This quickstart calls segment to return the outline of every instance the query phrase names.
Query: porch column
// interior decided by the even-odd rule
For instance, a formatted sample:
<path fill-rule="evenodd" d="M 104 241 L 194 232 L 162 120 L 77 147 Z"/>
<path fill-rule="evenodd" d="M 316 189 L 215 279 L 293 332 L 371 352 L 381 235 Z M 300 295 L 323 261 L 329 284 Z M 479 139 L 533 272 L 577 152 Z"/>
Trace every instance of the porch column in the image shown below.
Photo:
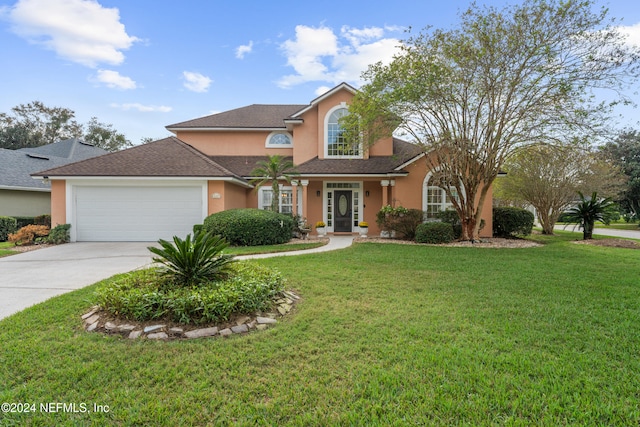
<path fill-rule="evenodd" d="M 392 205 L 395 206 L 396 200 L 395 181 L 393 179 L 389 181 L 389 183 L 391 188 L 390 191 L 390 200 Z"/>
<path fill-rule="evenodd" d="M 389 180 L 381 180 L 382 192 L 382 205 L 383 207 L 389 204 L 388 196 L 388 192 Z"/>
<path fill-rule="evenodd" d="M 298 196 L 297 198 L 298 181 L 293 181 L 291 182 L 292 186 L 292 212 L 293 216 L 299 215 L 298 214 L 298 200 L 297 202 Z"/>
<path fill-rule="evenodd" d="M 302 186 L 302 217 L 306 219 L 308 216 L 307 208 L 308 204 L 308 188 L 309 180 L 301 180 L 300 182 Z"/>

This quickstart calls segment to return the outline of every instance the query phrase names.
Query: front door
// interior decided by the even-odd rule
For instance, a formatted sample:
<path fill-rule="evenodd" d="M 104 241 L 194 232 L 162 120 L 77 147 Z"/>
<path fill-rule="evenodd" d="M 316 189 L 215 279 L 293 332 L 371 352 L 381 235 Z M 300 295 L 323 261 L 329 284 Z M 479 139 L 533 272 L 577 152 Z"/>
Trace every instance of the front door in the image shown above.
<path fill-rule="evenodd" d="M 334 212 L 335 219 L 334 232 L 352 232 L 352 191 L 334 191 L 335 208 L 335 214 Z"/>

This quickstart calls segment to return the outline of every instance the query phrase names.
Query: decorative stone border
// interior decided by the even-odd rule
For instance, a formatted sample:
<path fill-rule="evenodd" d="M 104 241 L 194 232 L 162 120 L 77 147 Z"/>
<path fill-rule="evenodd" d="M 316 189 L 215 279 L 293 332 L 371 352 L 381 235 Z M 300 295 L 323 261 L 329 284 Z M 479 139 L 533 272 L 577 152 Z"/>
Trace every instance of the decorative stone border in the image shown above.
<path fill-rule="evenodd" d="M 132 339 L 172 340 L 177 339 L 191 339 L 209 337 L 228 337 L 235 334 L 247 333 L 253 330 L 265 330 L 270 326 L 277 323 L 276 317 L 288 315 L 300 297 L 290 291 L 284 291 L 281 298 L 275 301 L 277 312 L 265 313 L 256 313 L 254 317 L 242 316 L 236 318 L 234 323 L 229 323 L 196 329 L 191 325 L 171 326 L 164 323 L 145 325 L 139 324 L 125 320 L 119 321 L 108 314 L 102 312 L 99 306 L 95 306 L 88 312 L 81 316 L 86 332 L 100 332 L 108 334 L 119 335 Z"/>

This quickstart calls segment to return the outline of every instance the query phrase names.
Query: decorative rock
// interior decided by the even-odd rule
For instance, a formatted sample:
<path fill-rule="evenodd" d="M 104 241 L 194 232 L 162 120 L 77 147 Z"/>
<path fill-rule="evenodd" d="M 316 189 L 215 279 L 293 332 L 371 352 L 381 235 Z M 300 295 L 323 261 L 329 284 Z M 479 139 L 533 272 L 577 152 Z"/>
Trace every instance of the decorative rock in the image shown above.
<path fill-rule="evenodd" d="M 289 297 L 293 299 L 298 300 L 299 298 L 300 297 L 290 291 L 285 291 L 282 293 Z"/>
<path fill-rule="evenodd" d="M 133 331 L 129 334 L 128 338 L 131 339 L 135 339 L 139 338 L 142 334 L 142 331 L 138 330 L 139 331 Z"/>
<path fill-rule="evenodd" d="M 98 321 L 96 321 L 88 326 L 86 330 L 89 332 L 90 332 L 96 329 L 98 325 Z"/>
<path fill-rule="evenodd" d="M 184 329 L 177 327 L 173 327 L 169 329 L 169 333 L 170 332 L 177 334 L 182 334 L 184 331 Z"/>
<path fill-rule="evenodd" d="M 81 318 L 84 320 L 94 315 L 94 314 L 100 309 L 96 307 L 89 312 L 83 315 Z"/>
<path fill-rule="evenodd" d="M 220 331 L 219 334 L 224 337 L 227 337 L 233 334 L 233 331 L 231 329 L 227 328 Z"/>
<path fill-rule="evenodd" d="M 126 324 L 124 325 L 119 325 L 117 328 L 122 331 L 131 331 L 135 329 L 135 327 L 134 325 Z"/>
<path fill-rule="evenodd" d="M 160 332 L 158 333 L 152 333 L 147 335 L 147 338 L 150 339 L 164 339 L 168 338 L 168 335 L 164 332 Z"/>
<path fill-rule="evenodd" d="M 89 325 L 90 324 L 92 324 L 98 321 L 100 317 L 100 316 L 96 314 L 89 317 L 90 318 L 85 319 L 85 323 Z"/>
<path fill-rule="evenodd" d="M 248 321 L 250 320 L 250 318 L 246 316 L 242 316 L 236 320 L 236 323 L 238 326 L 244 324 Z"/>
<path fill-rule="evenodd" d="M 105 326 L 104 324 L 105 329 L 110 330 L 112 330 L 116 328 L 116 325 L 114 323 L 110 322 L 106 322 Z"/>
<path fill-rule="evenodd" d="M 268 327 L 268 325 L 266 324 L 258 324 L 256 327 L 257 330 L 266 330 Z"/>
<path fill-rule="evenodd" d="M 277 308 L 278 312 L 282 315 L 284 316 L 287 312 L 287 310 L 282 306 L 284 305 L 279 305 Z"/>
<path fill-rule="evenodd" d="M 184 335 L 188 338 L 198 338 L 212 336 L 216 335 L 218 332 L 218 328 L 216 327 L 212 327 L 210 328 L 206 328 L 198 329 L 186 332 Z"/>
<path fill-rule="evenodd" d="M 155 331 L 165 327 L 165 325 L 151 325 L 153 326 L 148 326 L 144 328 L 144 333 L 147 333 Z"/>
<path fill-rule="evenodd" d="M 254 329 L 256 325 L 256 321 L 254 320 L 250 322 L 247 325 L 249 329 Z"/>
<path fill-rule="evenodd" d="M 230 329 L 235 333 L 241 333 L 248 332 L 248 328 L 246 324 L 243 324 L 241 325 L 234 326 Z"/>
<path fill-rule="evenodd" d="M 278 322 L 275 319 L 267 317 L 257 317 L 256 320 L 258 324 L 274 324 Z"/>

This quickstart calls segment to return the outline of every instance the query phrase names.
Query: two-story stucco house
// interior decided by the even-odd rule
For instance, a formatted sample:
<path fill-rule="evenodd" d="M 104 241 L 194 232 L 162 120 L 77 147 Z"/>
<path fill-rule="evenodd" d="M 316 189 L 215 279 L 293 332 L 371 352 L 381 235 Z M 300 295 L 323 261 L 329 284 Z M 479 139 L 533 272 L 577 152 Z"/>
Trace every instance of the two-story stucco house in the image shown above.
<path fill-rule="evenodd" d="M 258 161 L 275 154 L 292 158 L 299 174 L 290 185 L 283 183 L 279 204 L 282 212 L 303 215 L 311 225 L 323 219 L 329 233 L 357 233 L 359 221 L 368 221 L 371 235 L 377 234 L 376 213 L 387 204 L 433 212 L 448 207 L 444 191 L 433 185 L 421 150 L 413 144 L 391 137 L 380 141 L 368 149 L 347 147 L 342 139 L 338 119 L 347 112 L 348 105 L 356 90 L 344 82 L 307 104 L 295 105 L 253 105 L 167 126 L 175 136 L 36 174 L 52 181 L 52 224 L 70 223 L 72 241 L 150 241 L 188 233 L 209 214 L 233 208 L 268 208 L 271 204 L 271 187 L 254 188 L 249 181 Z M 491 236 L 491 197 L 487 197 L 484 212 L 485 226 L 481 234 Z"/>

